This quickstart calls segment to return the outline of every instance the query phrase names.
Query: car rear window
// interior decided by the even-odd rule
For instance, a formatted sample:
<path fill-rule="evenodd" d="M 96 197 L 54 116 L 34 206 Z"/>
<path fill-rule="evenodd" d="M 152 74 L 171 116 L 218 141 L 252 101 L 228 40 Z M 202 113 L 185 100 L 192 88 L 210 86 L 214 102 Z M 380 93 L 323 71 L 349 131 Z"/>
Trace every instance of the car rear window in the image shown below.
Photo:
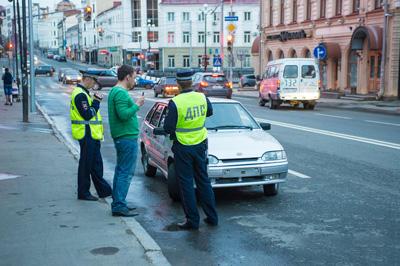
<path fill-rule="evenodd" d="M 247 75 L 246 77 L 249 79 L 255 79 L 257 78 L 253 75 Z"/>
<path fill-rule="evenodd" d="M 225 76 L 223 75 L 206 75 L 208 76 L 204 76 L 204 81 L 211 83 L 226 82 L 227 80 Z"/>
<path fill-rule="evenodd" d="M 296 65 L 286 65 L 284 69 L 283 77 L 286 78 L 297 78 L 298 76 L 298 66 Z"/>
<path fill-rule="evenodd" d="M 316 77 L 316 73 L 315 68 L 313 65 L 303 65 L 302 68 L 302 78 L 314 78 Z"/>
<path fill-rule="evenodd" d="M 174 77 L 167 77 L 165 83 L 168 84 L 176 84 L 176 78 Z"/>

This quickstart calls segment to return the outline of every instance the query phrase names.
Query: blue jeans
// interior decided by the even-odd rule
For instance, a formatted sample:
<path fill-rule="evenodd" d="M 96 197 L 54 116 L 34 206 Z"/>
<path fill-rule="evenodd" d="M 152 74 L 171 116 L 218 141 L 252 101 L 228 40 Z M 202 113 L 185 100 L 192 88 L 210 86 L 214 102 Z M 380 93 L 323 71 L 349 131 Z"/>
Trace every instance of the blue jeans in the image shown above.
<path fill-rule="evenodd" d="M 113 212 L 128 211 L 126 200 L 126 198 L 130 185 L 133 176 L 135 171 L 137 156 L 138 146 L 137 139 L 127 139 L 122 138 L 114 140 L 114 144 L 116 149 L 117 157 L 117 162 L 116 164 L 113 182 L 113 192 L 112 190 L 113 201 L 111 206 Z"/>

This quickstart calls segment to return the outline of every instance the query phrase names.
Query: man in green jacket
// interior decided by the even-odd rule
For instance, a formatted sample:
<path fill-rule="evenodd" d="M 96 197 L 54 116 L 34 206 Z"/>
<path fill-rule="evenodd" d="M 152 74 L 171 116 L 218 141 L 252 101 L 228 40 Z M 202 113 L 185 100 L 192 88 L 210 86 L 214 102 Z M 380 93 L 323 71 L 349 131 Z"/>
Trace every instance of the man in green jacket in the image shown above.
<path fill-rule="evenodd" d="M 137 139 L 139 134 L 139 128 L 137 112 L 144 103 L 144 96 L 140 97 L 134 102 L 128 92 L 135 85 L 135 75 L 134 70 L 131 66 L 123 65 L 118 70 L 118 83 L 111 90 L 108 97 L 108 104 L 109 126 L 116 150 L 117 158 L 113 182 L 113 190 L 112 194 L 113 198 L 112 206 L 112 215 L 129 217 L 138 215 L 133 211 L 135 208 L 127 206 L 126 199 L 132 177 L 135 171 L 137 157 L 138 145 Z"/>

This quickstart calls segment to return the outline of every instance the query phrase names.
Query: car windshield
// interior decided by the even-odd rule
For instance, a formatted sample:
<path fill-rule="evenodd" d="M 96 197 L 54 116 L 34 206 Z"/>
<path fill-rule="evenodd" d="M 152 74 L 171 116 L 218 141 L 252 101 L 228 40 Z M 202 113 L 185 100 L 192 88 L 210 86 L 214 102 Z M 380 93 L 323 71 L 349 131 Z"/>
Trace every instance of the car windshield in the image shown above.
<path fill-rule="evenodd" d="M 298 76 L 298 69 L 297 65 L 286 65 L 284 69 L 283 77 L 286 78 L 297 78 Z"/>
<path fill-rule="evenodd" d="M 42 69 L 47 70 L 51 69 L 51 66 L 41 66 L 38 68 Z"/>
<path fill-rule="evenodd" d="M 80 73 L 78 71 L 72 70 L 66 70 L 65 73 L 69 75 L 79 75 Z"/>
<path fill-rule="evenodd" d="M 103 72 L 103 75 L 106 76 L 114 76 L 114 77 L 118 75 L 113 71 L 111 70 L 107 70 Z"/>
<path fill-rule="evenodd" d="M 316 77 L 316 73 L 315 69 L 313 65 L 303 65 L 302 68 L 302 78 L 314 78 Z"/>
<path fill-rule="evenodd" d="M 252 129 L 259 128 L 258 124 L 248 112 L 244 108 L 241 104 L 237 103 L 213 103 L 213 115 L 207 118 L 205 123 L 206 128 L 211 130 L 226 129 L 232 129 L 245 128 Z"/>
<path fill-rule="evenodd" d="M 208 75 L 204 76 L 204 81 L 211 83 L 225 82 L 227 81 L 225 76 L 223 75 Z"/>
<path fill-rule="evenodd" d="M 166 82 L 164 83 L 169 84 L 176 84 L 176 78 L 174 77 L 167 77 L 166 80 Z"/>

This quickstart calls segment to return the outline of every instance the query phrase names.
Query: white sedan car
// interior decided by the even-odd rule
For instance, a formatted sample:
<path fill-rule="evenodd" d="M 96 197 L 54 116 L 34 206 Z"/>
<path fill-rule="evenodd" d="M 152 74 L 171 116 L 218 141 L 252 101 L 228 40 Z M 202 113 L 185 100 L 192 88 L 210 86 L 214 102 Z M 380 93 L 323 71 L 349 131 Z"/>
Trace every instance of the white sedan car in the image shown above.
<path fill-rule="evenodd" d="M 285 151 L 280 143 L 265 130 L 270 130 L 270 124 L 258 123 L 242 104 L 234 100 L 210 98 L 213 108 L 213 115 L 205 120 L 208 131 L 208 173 L 213 188 L 236 187 L 262 185 L 265 195 L 274 195 L 278 194 L 279 183 L 285 182 L 288 171 L 288 163 Z M 159 100 L 153 106 L 148 113 L 143 124 L 140 137 L 141 159 L 144 170 L 146 176 L 155 176 L 157 169 L 167 178 L 169 195 L 174 200 L 179 200 L 179 193 L 175 173 L 174 158 L 171 150 L 172 142 L 162 129 L 168 106 L 168 100 Z"/>

